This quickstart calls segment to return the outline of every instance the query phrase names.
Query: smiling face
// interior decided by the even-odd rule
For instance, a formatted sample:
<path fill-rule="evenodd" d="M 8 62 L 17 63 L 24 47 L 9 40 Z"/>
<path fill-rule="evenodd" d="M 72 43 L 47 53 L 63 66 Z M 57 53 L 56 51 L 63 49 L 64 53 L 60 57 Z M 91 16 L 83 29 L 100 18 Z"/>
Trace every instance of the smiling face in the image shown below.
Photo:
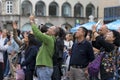
<path fill-rule="evenodd" d="M 115 38 L 112 31 L 109 31 L 106 35 L 105 40 L 109 42 L 114 42 Z"/>

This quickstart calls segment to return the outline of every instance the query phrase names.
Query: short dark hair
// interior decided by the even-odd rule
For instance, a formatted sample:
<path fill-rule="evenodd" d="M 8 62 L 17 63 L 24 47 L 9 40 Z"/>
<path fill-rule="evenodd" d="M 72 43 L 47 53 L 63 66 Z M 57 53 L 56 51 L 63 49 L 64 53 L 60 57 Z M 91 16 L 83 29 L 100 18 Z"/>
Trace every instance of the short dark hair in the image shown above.
<path fill-rule="evenodd" d="M 18 36 L 20 36 L 21 32 L 18 28 L 17 31 Z"/>
<path fill-rule="evenodd" d="M 85 32 L 84 37 L 86 37 L 88 32 L 88 31 L 85 27 L 81 26 L 80 29 L 81 27 L 84 32 Z"/>
<path fill-rule="evenodd" d="M 42 27 L 40 29 L 41 32 L 43 33 L 47 32 L 48 28 L 46 25 L 42 25 Z"/>
<path fill-rule="evenodd" d="M 34 35 L 33 34 L 29 34 L 28 36 L 29 42 L 29 46 L 36 45 L 37 45 L 37 41 Z"/>
<path fill-rule="evenodd" d="M 59 37 L 64 39 L 66 34 L 64 29 L 60 27 L 59 26 L 59 31 L 58 35 Z"/>

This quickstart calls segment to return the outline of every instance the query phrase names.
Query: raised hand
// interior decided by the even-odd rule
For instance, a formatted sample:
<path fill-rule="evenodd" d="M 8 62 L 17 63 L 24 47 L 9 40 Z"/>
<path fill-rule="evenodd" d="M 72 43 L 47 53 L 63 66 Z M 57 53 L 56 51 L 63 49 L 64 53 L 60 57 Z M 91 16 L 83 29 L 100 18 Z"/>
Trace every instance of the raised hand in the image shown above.
<path fill-rule="evenodd" d="M 35 23 L 35 18 L 32 14 L 29 18 L 31 24 Z"/>
<path fill-rule="evenodd" d="M 13 29 L 17 29 L 17 25 L 16 22 L 13 22 Z"/>
<path fill-rule="evenodd" d="M 95 26 L 94 24 L 92 27 L 92 32 L 95 32 L 97 28 L 96 24 Z"/>

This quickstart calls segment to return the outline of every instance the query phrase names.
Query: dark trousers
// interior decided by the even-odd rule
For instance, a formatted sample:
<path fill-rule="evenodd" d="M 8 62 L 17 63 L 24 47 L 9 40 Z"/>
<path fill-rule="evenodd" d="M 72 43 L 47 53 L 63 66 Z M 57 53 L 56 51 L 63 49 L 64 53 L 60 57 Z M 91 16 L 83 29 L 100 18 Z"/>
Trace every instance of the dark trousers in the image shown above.
<path fill-rule="evenodd" d="M 53 69 L 52 80 L 61 80 L 62 72 L 61 73 L 61 68 L 58 66 L 54 66 Z"/>
<path fill-rule="evenodd" d="M 101 80 L 96 76 L 91 76 L 89 77 L 90 79 L 88 80 Z"/>
<path fill-rule="evenodd" d="M 33 80 L 33 71 L 25 71 L 25 80 Z"/>
<path fill-rule="evenodd" d="M 8 54 L 7 51 L 3 54 L 4 60 L 4 77 L 6 77 L 9 73 L 10 67 L 8 58 Z"/>
<path fill-rule="evenodd" d="M 0 63 L 0 80 L 3 80 L 3 77 L 4 65 L 1 61 Z"/>

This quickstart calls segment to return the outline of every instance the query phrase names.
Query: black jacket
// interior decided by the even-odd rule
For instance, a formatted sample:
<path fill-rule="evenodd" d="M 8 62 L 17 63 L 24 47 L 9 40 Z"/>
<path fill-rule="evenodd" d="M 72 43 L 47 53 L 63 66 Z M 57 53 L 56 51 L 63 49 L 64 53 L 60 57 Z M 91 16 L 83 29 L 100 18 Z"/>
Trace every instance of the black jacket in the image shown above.
<path fill-rule="evenodd" d="M 35 69 L 36 58 L 38 50 L 38 47 L 36 46 L 29 46 L 27 50 L 25 52 L 25 61 L 21 64 L 22 68 L 24 66 L 26 66 L 26 71 L 33 70 Z"/>

